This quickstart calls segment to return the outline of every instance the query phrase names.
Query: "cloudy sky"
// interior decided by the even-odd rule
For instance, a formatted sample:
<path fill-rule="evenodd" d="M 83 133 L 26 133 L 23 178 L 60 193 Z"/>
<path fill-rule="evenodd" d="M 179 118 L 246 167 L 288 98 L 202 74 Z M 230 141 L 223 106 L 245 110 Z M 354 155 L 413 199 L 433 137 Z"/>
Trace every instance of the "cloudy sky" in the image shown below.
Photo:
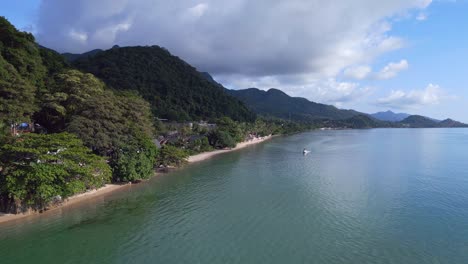
<path fill-rule="evenodd" d="M 310 100 L 368 112 L 387 110 L 427 115 L 439 119 L 449 117 L 468 122 L 468 90 L 465 86 L 468 60 L 468 35 L 462 30 L 468 26 L 468 2 L 451 0 L 332 0 L 171 0 L 24 0 L 20 1 L 0 0 L 2 13 L 17 27 L 34 33 L 39 43 L 62 52 L 82 52 L 97 48 L 107 49 L 114 45 L 160 45 L 203 71 L 207 71 L 228 88 L 239 89 L 253 87 L 264 89 L 275 87 L 295 96 L 306 97 Z"/>

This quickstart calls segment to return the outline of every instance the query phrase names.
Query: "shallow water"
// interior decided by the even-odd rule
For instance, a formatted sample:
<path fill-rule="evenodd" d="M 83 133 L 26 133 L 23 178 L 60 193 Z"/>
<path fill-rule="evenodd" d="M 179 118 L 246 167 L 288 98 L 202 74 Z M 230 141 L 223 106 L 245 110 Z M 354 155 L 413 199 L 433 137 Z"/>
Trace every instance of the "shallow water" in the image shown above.
<path fill-rule="evenodd" d="M 125 192 L 120 192 L 94 199 L 89 202 L 19 221 L 0 225 L 0 263 L 342 263 L 468 263 L 468 129 L 378 129 L 372 130 L 319 131 L 278 138 L 243 150 L 222 155 L 130 188 Z M 302 156 L 304 146 L 311 150 L 310 154 Z"/>

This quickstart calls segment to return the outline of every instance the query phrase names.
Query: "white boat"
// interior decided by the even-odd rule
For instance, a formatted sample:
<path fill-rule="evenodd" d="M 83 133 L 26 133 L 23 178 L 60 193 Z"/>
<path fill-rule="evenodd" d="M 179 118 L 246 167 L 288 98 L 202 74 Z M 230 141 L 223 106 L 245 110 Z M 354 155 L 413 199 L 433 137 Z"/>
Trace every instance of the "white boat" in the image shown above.
<path fill-rule="evenodd" d="M 304 155 L 308 155 L 306 154 L 310 153 L 310 151 L 305 149 L 304 147 L 303 154 Z"/>

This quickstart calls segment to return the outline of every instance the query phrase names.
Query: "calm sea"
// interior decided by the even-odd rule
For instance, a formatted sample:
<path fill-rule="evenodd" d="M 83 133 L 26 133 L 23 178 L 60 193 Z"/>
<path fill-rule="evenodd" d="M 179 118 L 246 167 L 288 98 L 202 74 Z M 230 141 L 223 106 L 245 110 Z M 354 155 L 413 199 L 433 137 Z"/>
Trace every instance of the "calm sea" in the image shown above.
<path fill-rule="evenodd" d="M 154 179 L 147 183 L 133 186 L 126 192 L 114 193 L 85 203 L 21 221 L 0 225 L 0 263 L 261 263 L 403 263 L 468 263 L 468 129 L 377 129 L 373 130 L 320 131 L 278 138 L 237 152 L 225 154 Z M 304 157 L 301 151 L 305 147 L 312 151 Z"/>

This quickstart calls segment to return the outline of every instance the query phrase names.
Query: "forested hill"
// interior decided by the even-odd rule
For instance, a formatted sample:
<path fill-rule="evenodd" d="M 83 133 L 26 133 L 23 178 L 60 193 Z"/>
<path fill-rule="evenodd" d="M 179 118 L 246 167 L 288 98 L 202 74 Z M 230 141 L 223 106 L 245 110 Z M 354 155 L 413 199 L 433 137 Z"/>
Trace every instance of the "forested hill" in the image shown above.
<path fill-rule="evenodd" d="M 255 121 L 255 114 L 246 107 L 242 102 L 226 93 L 223 87 L 206 79 L 201 73 L 184 61 L 177 57 L 172 55 L 165 49 L 158 46 L 118 47 L 96 53 L 92 56 L 82 56 L 71 63 L 80 70 L 91 73 L 103 80 L 110 87 L 117 90 L 132 90 L 136 91 L 151 104 L 154 115 L 160 118 L 180 121 L 209 119 L 227 116 L 237 121 Z"/>
<path fill-rule="evenodd" d="M 271 89 L 267 91 L 260 90 L 256 88 L 249 88 L 251 89 L 237 90 L 226 90 L 232 95 L 244 102 L 248 107 L 258 114 L 279 118 L 300 121 L 314 121 L 320 119 L 343 120 L 362 114 L 353 110 L 342 110 L 330 105 L 321 104 L 310 101 L 304 98 L 296 97 L 292 97 L 281 91 L 276 89 Z"/>
<path fill-rule="evenodd" d="M 93 56 L 102 51 L 104 51 L 101 49 L 96 49 L 89 51 L 82 54 L 67 53 L 63 53 L 62 55 L 68 62 L 72 62 L 80 58 L 86 57 Z"/>
<path fill-rule="evenodd" d="M 442 121 L 438 121 L 427 117 L 416 115 L 412 115 L 401 121 L 400 123 L 403 127 L 420 128 L 449 128 L 464 127 L 468 127 L 468 125 L 451 119 L 447 119 Z"/>
<path fill-rule="evenodd" d="M 410 114 L 402 113 L 395 113 L 389 110 L 385 112 L 379 112 L 372 114 L 369 115 L 373 117 L 373 118 L 384 121 L 394 122 L 398 122 L 401 121 L 410 116 Z"/>

